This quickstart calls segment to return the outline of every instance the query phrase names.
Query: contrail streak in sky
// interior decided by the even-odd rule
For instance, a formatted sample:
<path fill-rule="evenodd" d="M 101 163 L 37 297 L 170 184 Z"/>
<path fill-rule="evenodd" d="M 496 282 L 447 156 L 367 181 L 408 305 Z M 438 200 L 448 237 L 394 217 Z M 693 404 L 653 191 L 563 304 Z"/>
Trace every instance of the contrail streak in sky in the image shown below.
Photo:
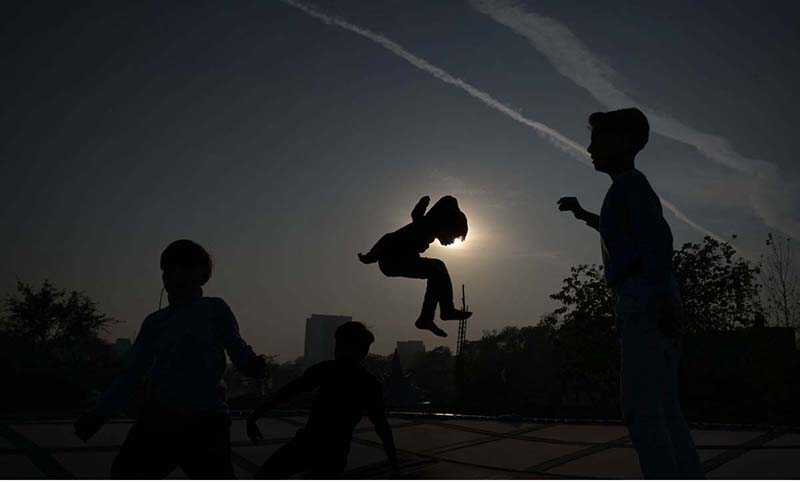
<path fill-rule="evenodd" d="M 540 135 L 577 159 L 585 164 L 590 165 L 584 147 L 544 124 L 528 119 L 518 112 L 468 83 L 455 77 L 424 59 L 412 53 L 397 43 L 386 37 L 353 24 L 343 19 L 320 11 L 314 7 L 292 0 L 279 0 L 284 3 L 301 10 L 311 16 L 331 25 L 339 27 L 362 36 L 378 44 L 418 68 L 432 75 L 443 82 L 456 86 L 488 106 L 505 114 L 518 122 L 533 128 Z"/>
<path fill-rule="evenodd" d="M 514 120 L 533 129 L 539 135 L 570 155 L 583 164 L 592 167 L 585 147 L 546 125 L 528 118 L 519 112 L 497 100 L 487 93 L 456 77 L 407 50 L 399 44 L 384 36 L 353 24 L 339 17 L 334 16 L 321 11 L 316 8 L 294 0 L 279 0 L 285 4 L 302 11 L 308 15 L 330 25 L 344 29 L 359 35 L 381 46 L 421 70 L 446 83 L 457 87 L 486 105 L 504 114 Z M 670 202 L 661 198 L 662 206 L 672 212 L 675 217 L 695 229 L 718 240 L 722 240 L 721 237 L 693 221 Z"/>
<path fill-rule="evenodd" d="M 749 205 L 765 225 L 800 239 L 800 222 L 793 207 L 800 201 L 797 178 L 782 176 L 778 165 L 765 160 L 747 157 L 736 151 L 730 141 L 718 135 L 700 131 L 675 118 L 636 102 L 619 84 L 621 77 L 604 58 L 596 54 L 565 25 L 556 19 L 537 13 L 524 4 L 516 0 L 467 0 L 473 8 L 527 40 L 532 47 L 548 60 L 558 72 L 581 88 L 610 110 L 633 105 L 637 105 L 649 119 L 651 131 L 695 148 L 708 160 L 726 167 L 739 174 L 747 187 L 739 194 L 741 198 L 749 199 Z"/>

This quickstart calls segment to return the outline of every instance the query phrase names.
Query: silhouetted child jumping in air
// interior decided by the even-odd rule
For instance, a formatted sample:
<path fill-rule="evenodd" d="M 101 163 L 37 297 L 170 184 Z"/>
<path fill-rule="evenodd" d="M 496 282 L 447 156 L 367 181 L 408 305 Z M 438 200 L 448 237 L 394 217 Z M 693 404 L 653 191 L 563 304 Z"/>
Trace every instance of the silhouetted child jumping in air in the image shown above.
<path fill-rule="evenodd" d="M 328 478 L 342 474 L 346 466 L 353 430 L 364 414 L 368 416 L 383 444 L 393 470 L 397 472 L 397 460 L 391 429 L 385 416 L 381 386 L 377 379 L 366 371 L 362 364 L 375 337 L 361 322 L 346 322 L 335 331 L 335 359 L 321 362 L 311 366 L 301 377 L 290 382 L 266 400 L 247 418 L 247 436 L 255 443 L 263 438 L 256 421 L 275 405 L 289 400 L 300 393 L 318 388 L 309 418 L 304 428 L 300 429 L 292 440 L 274 453 L 255 475 L 255 479 L 286 479 L 295 474 L 303 473 L 310 478 Z"/>
<path fill-rule="evenodd" d="M 444 196 L 425 213 L 430 200 L 429 196 L 423 196 L 411 212 L 412 222 L 396 231 L 383 236 L 366 255 L 359 253 L 359 259 L 366 264 L 378 262 L 381 271 L 385 276 L 427 279 L 427 287 L 420 315 L 415 324 L 417 328 L 431 331 L 438 336 L 444 337 L 448 334 L 434 323 L 436 306 L 439 305 L 441 320 L 460 320 L 469 318 L 472 313 L 454 308 L 452 283 L 445 264 L 440 260 L 420 256 L 436 238 L 444 246 L 454 243 L 456 238 L 465 239 L 468 229 L 466 216 L 459 208 L 456 198 L 449 196 Z"/>

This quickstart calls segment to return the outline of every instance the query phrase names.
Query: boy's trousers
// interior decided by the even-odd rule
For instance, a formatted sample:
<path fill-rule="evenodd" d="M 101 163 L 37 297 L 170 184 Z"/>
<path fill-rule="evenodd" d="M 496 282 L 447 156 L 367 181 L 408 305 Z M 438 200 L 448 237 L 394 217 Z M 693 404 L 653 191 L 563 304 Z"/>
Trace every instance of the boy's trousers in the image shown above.
<path fill-rule="evenodd" d="M 676 284 L 661 290 L 663 299 L 665 291 L 671 302 L 671 313 L 658 313 L 659 309 L 664 310 L 664 303 L 658 303 L 659 291 L 640 277 L 628 278 L 616 291 L 616 315 L 621 344 L 621 401 L 623 416 L 638 456 L 641 469 L 645 478 L 703 478 L 703 470 L 689 430 L 680 407 L 678 370 L 680 354 L 677 339 L 665 336 L 657 320 L 680 312 L 680 300 Z"/>

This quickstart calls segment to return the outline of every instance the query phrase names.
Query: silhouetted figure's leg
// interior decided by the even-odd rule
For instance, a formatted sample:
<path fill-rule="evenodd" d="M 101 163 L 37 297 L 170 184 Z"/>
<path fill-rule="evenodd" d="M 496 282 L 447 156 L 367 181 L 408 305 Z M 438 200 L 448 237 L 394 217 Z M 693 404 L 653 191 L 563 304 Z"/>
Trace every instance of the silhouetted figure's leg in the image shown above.
<path fill-rule="evenodd" d="M 428 258 L 420 258 L 420 262 L 424 266 L 423 270 L 428 273 L 428 280 L 425 298 L 426 300 L 430 299 L 433 304 L 439 303 L 441 319 L 448 319 L 445 315 L 451 315 L 454 310 L 452 283 L 445 263 L 438 259 Z"/>
<path fill-rule="evenodd" d="M 179 465 L 190 479 L 231 479 L 235 478 L 232 465 L 230 441 L 230 417 L 226 414 L 210 414 L 186 417 L 182 421 L 182 429 L 179 457 Z"/>
<path fill-rule="evenodd" d="M 178 440 L 176 427 L 170 425 L 170 421 L 146 410 L 139 419 L 134 423 L 112 465 L 110 479 L 161 479 L 166 477 L 177 467 L 178 459 L 175 449 Z"/>
<path fill-rule="evenodd" d="M 346 465 L 346 458 L 343 462 L 336 460 L 324 460 L 320 461 L 309 471 L 305 475 L 306 478 L 311 479 L 338 479 L 343 478 L 344 472 Z"/>
<path fill-rule="evenodd" d="M 319 440 L 320 444 L 319 448 L 313 450 L 315 456 L 309 465 L 311 466 L 304 475 L 304 478 L 313 479 L 337 479 L 342 478 L 347 464 L 347 455 L 349 451 L 349 446 L 343 446 L 339 443 L 328 440 Z"/>
<path fill-rule="evenodd" d="M 317 454 L 313 453 L 309 448 L 300 435 L 298 435 L 288 443 L 280 448 L 274 453 L 270 457 L 256 473 L 253 479 L 287 479 L 294 475 L 307 469 L 310 465 L 311 461 Z"/>
<path fill-rule="evenodd" d="M 623 414 L 634 446 L 637 452 L 642 472 L 645 478 L 674 478 L 677 471 L 675 455 L 662 403 L 667 379 L 664 358 L 664 349 L 654 344 L 643 346 L 632 343 L 624 343 L 622 369 Z"/>
<path fill-rule="evenodd" d="M 674 478 L 677 472 L 675 452 L 668 428 L 663 405 L 670 376 L 671 361 L 666 357 L 671 341 L 661 335 L 657 326 L 655 313 L 649 303 L 652 299 L 646 287 L 632 286 L 627 288 L 620 295 L 616 306 L 618 322 L 622 337 L 621 356 L 621 383 L 623 416 L 628 428 L 633 445 L 637 452 L 642 473 L 645 478 Z"/>
<path fill-rule="evenodd" d="M 460 319 L 466 316 L 463 312 L 454 309 L 452 284 L 446 266 L 441 260 L 421 257 L 409 257 L 404 258 L 381 259 L 379 263 L 380 269 L 386 276 L 411 278 L 427 280 L 427 286 L 420 316 L 415 324 L 418 328 L 430 330 L 439 336 L 446 336 L 446 332 L 437 327 L 434 322 L 436 305 L 440 305 L 440 315 L 443 320 Z"/>
<path fill-rule="evenodd" d="M 666 349 L 666 354 L 669 358 L 669 363 L 663 405 L 668 429 L 674 449 L 677 472 L 674 478 L 693 479 L 700 479 L 705 478 L 704 471 L 687 424 L 680 406 L 679 387 L 679 367 L 680 353 L 674 345 Z"/>
<path fill-rule="evenodd" d="M 451 279 L 445 263 L 440 260 L 431 258 L 420 258 L 421 263 L 426 267 L 423 269 L 429 273 L 428 282 L 425 299 L 430 299 L 432 304 L 438 302 L 440 310 L 440 318 L 443 320 L 459 320 L 471 317 L 471 312 L 459 310 L 455 308 L 453 298 L 453 289 Z"/>

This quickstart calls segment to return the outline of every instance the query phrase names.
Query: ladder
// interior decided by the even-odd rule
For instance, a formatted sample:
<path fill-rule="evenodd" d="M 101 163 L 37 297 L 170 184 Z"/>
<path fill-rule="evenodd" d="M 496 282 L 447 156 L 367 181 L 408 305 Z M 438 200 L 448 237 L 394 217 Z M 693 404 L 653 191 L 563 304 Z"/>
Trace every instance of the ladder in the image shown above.
<path fill-rule="evenodd" d="M 459 320 L 458 333 L 457 345 L 456 350 L 456 356 L 460 359 L 463 346 L 465 339 L 467 327 L 467 319 Z M 467 311 L 468 307 L 465 301 L 465 288 L 462 283 L 462 305 L 461 307 L 462 311 Z"/>

